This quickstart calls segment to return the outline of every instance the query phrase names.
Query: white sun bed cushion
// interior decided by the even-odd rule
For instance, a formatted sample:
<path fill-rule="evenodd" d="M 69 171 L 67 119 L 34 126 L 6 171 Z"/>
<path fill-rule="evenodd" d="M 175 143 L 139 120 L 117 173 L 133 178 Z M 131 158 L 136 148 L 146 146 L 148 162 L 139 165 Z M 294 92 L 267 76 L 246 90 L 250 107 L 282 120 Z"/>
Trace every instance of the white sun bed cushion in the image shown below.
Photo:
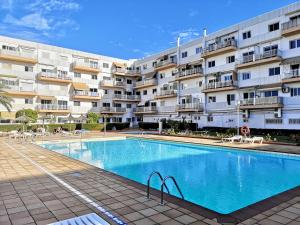
<path fill-rule="evenodd" d="M 50 225 L 79 225 L 77 224 L 84 225 L 110 225 L 109 223 L 104 220 L 96 214 L 94 213 L 90 213 L 92 214 L 87 214 L 82 216 L 76 217 L 69 219 L 53 223 L 49 224 Z"/>

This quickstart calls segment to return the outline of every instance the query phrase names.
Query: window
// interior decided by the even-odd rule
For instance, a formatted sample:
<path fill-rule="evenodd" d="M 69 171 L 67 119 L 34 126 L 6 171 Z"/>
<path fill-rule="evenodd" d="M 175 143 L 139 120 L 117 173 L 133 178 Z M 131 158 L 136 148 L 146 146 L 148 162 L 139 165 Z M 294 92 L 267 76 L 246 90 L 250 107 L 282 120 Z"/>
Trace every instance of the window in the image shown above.
<path fill-rule="evenodd" d="M 133 108 L 132 107 L 132 105 L 130 104 L 126 104 L 126 108 L 129 109 Z"/>
<path fill-rule="evenodd" d="M 227 97 L 227 104 L 230 105 L 231 105 L 232 102 L 235 101 L 235 94 L 228 94 Z"/>
<path fill-rule="evenodd" d="M 251 31 L 246 31 L 248 32 L 245 32 L 242 34 L 243 36 L 244 41 L 246 39 L 251 38 Z"/>
<path fill-rule="evenodd" d="M 279 22 L 272 24 L 269 25 L 269 32 L 273 32 L 274 31 L 279 30 Z"/>
<path fill-rule="evenodd" d="M 80 106 L 80 101 L 74 101 L 74 106 Z"/>
<path fill-rule="evenodd" d="M 132 84 L 132 80 L 127 79 L 127 84 Z"/>
<path fill-rule="evenodd" d="M 157 89 L 153 89 L 152 92 L 153 94 L 157 93 Z"/>
<path fill-rule="evenodd" d="M 226 57 L 226 62 L 227 64 L 235 62 L 235 56 L 230 56 Z"/>
<path fill-rule="evenodd" d="M 225 81 L 232 81 L 232 77 L 233 79 L 232 75 L 227 75 L 224 77 Z"/>
<path fill-rule="evenodd" d="M 275 67 L 273 68 L 269 68 L 269 76 L 280 75 L 280 67 Z"/>
<path fill-rule="evenodd" d="M 81 73 L 75 72 L 74 73 L 74 77 L 77 78 L 81 78 Z"/>
<path fill-rule="evenodd" d="M 246 80 L 251 79 L 251 73 L 247 72 L 243 72 L 245 73 L 242 73 L 242 80 Z"/>
<path fill-rule="evenodd" d="M 98 106 L 98 103 L 96 102 L 92 102 L 92 107 L 94 107 L 94 108 Z"/>
<path fill-rule="evenodd" d="M 33 104 L 33 99 L 31 97 L 30 99 L 26 98 L 25 99 L 25 104 Z"/>
<path fill-rule="evenodd" d="M 108 95 L 106 94 L 108 94 L 108 90 L 106 90 L 108 89 L 104 90 L 104 94 Z"/>
<path fill-rule="evenodd" d="M 211 67 L 215 67 L 215 61 L 209 61 L 208 63 L 208 67 L 211 68 Z"/>
<path fill-rule="evenodd" d="M 209 96 L 208 101 L 209 103 L 216 102 L 216 96 Z"/>
<path fill-rule="evenodd" d="M 104 101 L 103 106 L 104 107 L 110 107 L 110 103 L 105 103 Z"/>
<path fill-rule="evenodd" d="M 271 118 L 273 119 L 265 119 L 265 123 L 268 124 L 282 124 L 283 120 L 280 118 L 273 118 L 275 119 Z"/>
<path fill-rule="evenodd" d="M 144 90 L 143 93 L 143 95 L 147 95 L 147 90 Z"/>
<path fill-rule="evenodd" d="M 188 52 L 186 51 L 184 52 L 182 52 L 182 58 L 186 58 L 188 56 Z"/>
<path fill-rule="evenodd" d="M 144 64 L 143 66 L 143 70 L 146 70 L 147 68 L 147 64 Z"/>
<path fill-rule="evenodd" d="M 213 122 L 213 116 L 211 115 L 210 114 L 207 118 L 208 123 L 209 122 Z"/>
<path fill-rule="evenodd" d="M 15 47 L 4 45 L 2 45 L 2 49 L 7 50 L 13 51 L 17 51 L 17 48 Z"/>
<path fill-rule="evenodd" d="M 291 97 L 300 96 L 300 88 L 291 88 Z"/>
<path fill-rule="evenodd" d="M 109 64 L 107 63 L 103 63 L 103 68 L 109 68 Z"/>
<path fill-rule="evenodd" d="M 289 119 L 289 124 L 300 124 L 300 119 L 296 119 L 293 118 Z"/>
<path fill-rule="evenodd" d="M 91 79 L 96 80 L 97 80 L 97 75 L 93 75 L 92 74 Z"/>
<path fill-rule="evenodd" d="M 265 91 L 264 94 L 265 97 L 269 97 L 278 96 L 278 90 L 273 90 L 275 91 Z"/>
<path fill-rule="evenodd" d="M 25 71 L 26 72 L 33 72 L 33 67 L 31 66 L 26 66 L 24 67 Z"/>
<path fill-rule="evenodd" d="M 291 40 L 290 43 L 290 49 L 292 49 L 299 48 L 300 46 L 300 39 L 295 39 L 297 40 Z"/>
<path fill-rule="evenodd" d="M 253 99 L 254 97 L 254 92 L 245 92 L 247 93 L 243 93 L 243 99 Z"/>
<path fill-rule="evenodd" d="M 160 73 L 160 78 L 163 79 L 165 78 L 165 74 L 164 73 Z"/>
<path fill-rule="evenodd" d="M 202 53 L 202 47 L 197 47 L 196 50 L 196 54 L 198 54 Z"/>

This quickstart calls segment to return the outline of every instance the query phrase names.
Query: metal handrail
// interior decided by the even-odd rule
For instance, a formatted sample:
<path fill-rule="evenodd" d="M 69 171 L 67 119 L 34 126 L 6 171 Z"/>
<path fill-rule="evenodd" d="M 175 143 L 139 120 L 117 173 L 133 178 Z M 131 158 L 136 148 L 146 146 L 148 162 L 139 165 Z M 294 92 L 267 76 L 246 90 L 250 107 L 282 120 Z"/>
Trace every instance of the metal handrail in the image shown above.
<path fill-rule="evenodd" d="M 165 180 L 172 179 L 177 189 L 181 196 L 182 200 L 184 200 L 184 197 L 174 177 L 172 176 L 168 176 L 164 178 L 162 183 L 161 186 L 161 205 L 164 205 L 164 199 L 163 201 L 164 195 L 164 187 L 166 186 L 165 182 L 167 181 Z"/>
<path fill-rule="evenodd" d="M 148 178 L 147 185 L 147 198 L 150 199 L 150 182 L 153 175 L 158 175 L 162 183 L 164 180 L 161 174 L 157 171 L 153 171 L 149 176 Z M 165 186 L 168 193 L 168 194 L 170 193 L 168 187 L 167 188 L 166 184 L 161 184 L 164 186 Z"/>

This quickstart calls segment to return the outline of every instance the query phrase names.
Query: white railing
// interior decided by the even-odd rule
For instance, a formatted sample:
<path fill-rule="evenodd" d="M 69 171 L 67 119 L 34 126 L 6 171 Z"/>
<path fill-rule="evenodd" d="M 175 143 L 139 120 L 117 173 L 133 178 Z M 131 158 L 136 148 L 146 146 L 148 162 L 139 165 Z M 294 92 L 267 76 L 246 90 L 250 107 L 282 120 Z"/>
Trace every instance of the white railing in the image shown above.
<path fill-rule="evenodd" d="M 6 87 L 5 85 L 5 90 L 9 91 L 12 90 L 10 91 L 23 92 L 36 92 L 36 90 L 32 87 L 33 88 L 27 87 L 25 89 L 25 87 L 13 85 L 7 85 Z"/>
<path fill-rule="evenodd" d="M 101 109 L 100 107 L 100 112 L 103 113 L 107 112 L 110 113 L 115 113 L 113 112 L 118 113 L 124 113 L 126 112 L 126 108 L 118 107 L 102 107 Z"/>
<path fill-rule="evenodd" d="M 139 101 L 141 100 L 141 96 L 139 95 L 126 95 L 118 94 L 114 94 L 113 97 L 114 99 L 125 100 L 135 100 Z"/>
<path fill-rule="evenodd" d="M 75 96 L 87 96 L 94 97 L 98 97 L 101 95 L 97 92 L 83 91 L 74 91 L 73 94 Z"/>
<path fill-rule="evenodd" d="M 157 112 L 157 107 L 155 106 L 149 106 L 147 107 L 138 107 L 133 109 L 133 111 L 138 113 L 153 112 Z"/>
<path fill-rule="evenodd" d="M 242 78 L 242 74 L 239 75 L 240 78 L 238 82 L 239 83 L 239 87 L 245 87 L 259 85 L 265 85 L 269 84 L 280 83 L 281 81 L 281 75 L 277 75 L 264 77 L 254 78 L 243 80 Z"/>
<path fill-rule="evenodd" d="M 84 67 L 88 68 L 95 69 L 99 70 L 99 65 L 96 63 L 90 62 L 78 61 L 74 61 L 73 63 L 73 67 Z"/>
<path fill-rule="evenodd" d="M 186 69 L 188 70 L 181 71 L 176 74 L 176 78 L 184 77 L 189 76 L 196 74 L 203 74 L 203 68 L 199 67 L 198 68 Z"/>
<path fill-rule="evenodd" d="M 281 24 L 282 30 L 282 31 L 286 31 L 287 30 L 295 27 L 300 26 L 300 19 L 293 19 L 295 20 L 291 20 L 287 22 Z"/>
<path fill-rule="evenodd" d="M 40 77 L 51 78 L 55 79 L 68 80 L 72 80 L 71 76 L 62 74 L 57 74 L 59 73 L 52 71 L 54 72 L 42 72 L 44 71 L 40 72 L 38 76 Z"/>
<path fill-rule="evenodd" d="M 233 110 L 237 108 L 237 105 L 235 101 L 231 101 L 229 105 L 228 102 L 211 102 L 206 104 L 206 109 L 209 111 L 214 111 L 214 110 L 218 111 L 229 110 Z"/>
<path fill-rule="evenodd" d="M 279 104 L 283 104 L 283 97 L 273 96 L 271 97 L 267 97 L 253 98 L 241 100 L 240 104 L 241 106 L 252 105 L 266 105 Z"/>
<path fill-rule="evenodd" d="M 241 64 L 252 62 L 261 60 L 274 57 L 281 57 L 281 51 L 277 49 L 271 49 L 273 50 L 264 51 L 263 53 L 259 54 L 247 55 L 249 56 L 243 56 Z"/>
<path fill-rule="evenodd" d="M 0 55 L 6 55 L 20 57 L 22 58 L 37 59 L 37 58 L 36 54 L 32 52 L 31 54 L 31 52 L 21 51 L 15 50 L 17 51 L 12 50 L 2 49 L 0 51 Z"/>
<path fill-rule="evenodd" d="M 162 96 L 173 95 L 177 95 L 177 90 L 160 90 L 160 92 L 156 95 L 158 96 Z"/>
<path fill-rule="evenodd" d="M 159 106 L 158 108 L 158 112 L 165 113 L 174 113 L 176 109 L 176 106 L 174 105 L 172 106 Z"/>
<path fill-rule="evenodd" d="M 298 78 L 300 78 L 300 73 L 299 69 L 293 69 L 295 70 L 290 70 L 284 73 L 284 75 L 283 79 Z"/>
<path fill-rule="evenodd" d="M 219 42 L 221 43 L 215 43 L 206 47 L 204 50 L 204 53 L 212 52 L 223 48 L 230 47 L 237 47 L 237 41 L 233 39 L 230 39 L 230 40 Z"/>
<path fill-rule="evenodd" d="M 112 69 L 112 73 L 120 73 L 124 74 L 128 71 L 127 70 L 126 68 L 121 68 L 115 67 L 113 68 Z"/>
<path fill-rule="evenodd" d="M 176 106 L 176 109 L 179 110 L 203 110 L 203 104 L 199 103 L 188 103 L 184 104 L 180 104 Z"/>
<path fill-rule="evenodd" d="M 105 80 L 104 80 L 103 80 L 100 82 L 100 86 L 116 86 L 121 87 L 125 86 L 125 83 L 122 81 Z"/>
<path fill-rule="evenodd" d="M 172 64 L 177 64 L 177 59 L 175 58 L 168 58 L 170 59 L 160 61 L 156 61 L 156 64 L 154 64 L 154 67 L 157 68 Z"/>
<path fill-rule="evenodd" d="M 70 110 L 70 107 L 66 105 L 50 104 L 39 104 L 41 105 L 37 105 L 36 108 L 38 110 Z"/>
<path fill-rule="evenodd" d="M 158 83 L 157 79 L 147 79 L 149 80 L 145 80 L 136 82 L 136 87 L 138 87 L 148 85 L 157 85 Z"/>
<path fill-rule="evenodd" d="M 239 82 L 235 81 L 229 80 L 231 81 L 217 82 L 209 83 L 204 85 L 203 90 L 215 89 L 229 87 L 237 87 L 238 85 L 238 83 Z"/>
<path fill-rule="evenodd" d="M 125 73 L 127 74 L 125 75 L 140 75 L 141 73 L 141 71 L 139 70 L 131 70 L 127 69 Z"/>

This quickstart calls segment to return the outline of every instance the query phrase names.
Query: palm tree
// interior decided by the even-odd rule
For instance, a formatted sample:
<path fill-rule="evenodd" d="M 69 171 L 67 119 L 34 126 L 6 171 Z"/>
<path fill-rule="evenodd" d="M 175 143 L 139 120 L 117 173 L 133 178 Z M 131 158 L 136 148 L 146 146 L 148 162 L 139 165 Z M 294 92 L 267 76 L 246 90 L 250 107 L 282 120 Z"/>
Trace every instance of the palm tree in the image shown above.
<path fill-rule="evenodd" d="M 3 83 L 0 83 L 0 105 L 3 105 L 8 111 L 9 113 L 11 110 L 12 106 L 11 102 L 13 101 L 12 98 L 6 95 L 6 91 L 2 90 L 6 87 L 5 86 Z"/>

